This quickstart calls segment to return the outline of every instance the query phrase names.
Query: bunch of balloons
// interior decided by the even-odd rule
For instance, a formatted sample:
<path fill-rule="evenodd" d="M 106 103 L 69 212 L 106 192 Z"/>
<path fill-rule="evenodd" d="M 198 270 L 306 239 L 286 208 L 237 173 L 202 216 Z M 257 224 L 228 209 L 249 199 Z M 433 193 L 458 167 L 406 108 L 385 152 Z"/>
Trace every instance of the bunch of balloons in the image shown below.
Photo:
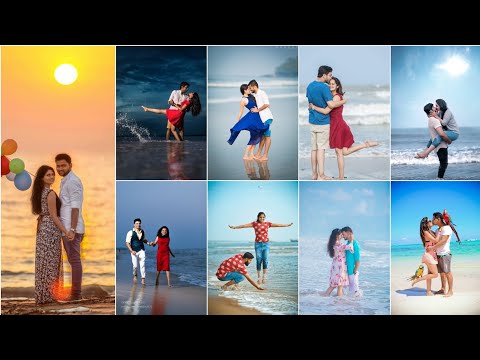
<path fill-rule="evenodd" d="M 32 183 L 32 179 L 29 173 L 25 169 L 25 164 L 23 160 L 16 158 L 10 160 L 5 156 L 10 155 L 15 153 L 18 147 L 16 141 L 12 139 L 7 139 L 2 143 L 1 150 L 1 174 L 2 176 L 6 175 L 7 180 L 13 181 L 15 186 L 18 190 L 25 191 L 29 189 Z"/>

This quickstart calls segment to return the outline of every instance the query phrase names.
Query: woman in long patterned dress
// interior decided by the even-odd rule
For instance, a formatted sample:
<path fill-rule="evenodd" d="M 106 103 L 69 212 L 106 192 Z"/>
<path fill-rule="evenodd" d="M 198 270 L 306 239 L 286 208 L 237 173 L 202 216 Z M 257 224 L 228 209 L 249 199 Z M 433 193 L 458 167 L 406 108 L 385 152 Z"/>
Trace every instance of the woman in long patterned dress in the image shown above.
<path fill-rule="evenodd" d="M 33 214 L 38 215 L 37 224 L 36 242 L 35 265 L 35 300 L 36 304 L 42 304 L 54 302 L 61 297 L 63 290 L 63 268 L 61 238 L 62 233 L 66 234 L 67 232 L 59 217 L 61 203 L 56 193 L 50 188 L 55 180 L 55 173 L 53 168 L 44 164 L 37 171 L 32 190 L 31 201 Z"/>
<path fill-rule="evenodd" d="M 331 233 L 327 247 L 328 252 L 330 257 L 333 258 L 330 274 L 330 283 L 329 287 L 324 294 L 324 296 L 329 296 L 334 289 L 337 288 L 337 296 L 344 296 L 343 287 L 349 285 L 346 258 L 345 254 L 346 250 L 353 252 L 353 243 L 349 245 L 340 243 L 340 237 L 341 233 L 340 229 L 336 228 Z"/>
<path fill-rule="evenodd" d="M 158 244 L 157 257 L 157 264 L 156 285 L 160 284 L 159 283 L 159 276 L 161 271 L 166 271 L 167 281 L 168 287 L 171 287 L 170 280 L 170 256 L 175 257 L 171 250 L 169 246 L 170 241 L 169 234 L 169 230 L 167 226 L 163 226 L 157 231 L 157 236 L 155 240 L 152 244 L 153 247 Z"/>

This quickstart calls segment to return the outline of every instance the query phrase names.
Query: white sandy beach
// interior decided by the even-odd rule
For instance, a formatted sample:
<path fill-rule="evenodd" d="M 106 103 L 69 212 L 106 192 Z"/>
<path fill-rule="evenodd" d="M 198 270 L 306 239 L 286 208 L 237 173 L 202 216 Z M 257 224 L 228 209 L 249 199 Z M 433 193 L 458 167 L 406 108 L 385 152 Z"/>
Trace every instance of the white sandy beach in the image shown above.
<path fill-rule="evenodd" d="M 480 315 L 480 263 L 473 261 L 465 261 L 459 262 L 457 257 L 452 259 L 452 271 L 454 278 L 454 296 L 450 297 L 446 297 L 441 295 L 430 296 L 426 296 L 426 282 L 422 282 L 418 283 L 412 288 L 410 281 L 405 279 L 412 274 L 419 265 L 416 260 L 392 260 L 391 291 L 391 315 Z M 440 277 L 432 280 L 432 291 L 440 290 Z"/>

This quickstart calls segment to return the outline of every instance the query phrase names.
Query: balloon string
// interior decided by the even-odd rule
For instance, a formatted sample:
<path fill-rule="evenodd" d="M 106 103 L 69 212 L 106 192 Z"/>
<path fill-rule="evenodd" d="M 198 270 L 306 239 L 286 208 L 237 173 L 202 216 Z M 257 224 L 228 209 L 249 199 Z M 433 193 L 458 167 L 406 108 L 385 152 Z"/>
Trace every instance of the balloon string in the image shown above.
<path fill-rule="evenodd" d="M 34 177 L 36 177 L 36 176 L 28 171 L 29 170 L 24 169 L 24 171 L 25 171 L 29 174 Z M 10 162 L 10 160 L 7 156 L 3 155 L 9 160 Z"/>

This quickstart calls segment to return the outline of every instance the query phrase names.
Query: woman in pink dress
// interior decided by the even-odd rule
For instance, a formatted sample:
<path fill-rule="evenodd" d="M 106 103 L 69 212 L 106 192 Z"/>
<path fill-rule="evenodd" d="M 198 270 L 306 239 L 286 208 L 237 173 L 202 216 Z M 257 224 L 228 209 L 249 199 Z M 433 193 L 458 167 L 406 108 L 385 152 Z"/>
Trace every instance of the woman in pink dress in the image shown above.
<path fill-rule="evenodd" d="M 328 252 L 330 257 L 333 258 L 330 274 L 330 285 L 324 294 L 324 296 L 329 296 L 336 287 L 337 289 L 337 296 L 344 296 L 343 287 L 349 285 L 346 258 L 345 254 L 346 250 L 353 252 L 353 242 L 349 245 L 340 243 L 340 239 L 341 233 L 340 229 L 336 228 L 331 233 L 327 247 Z"/>
<path fill-rule="evenodd" d="M 420 223 L 420 235 L 425 251 L 422 258 L 422 263 L 426 264 L 429 274 L 416 279 L 412 283 L 412 287 L 417 283 L 426 279 L 427 283 L 427 296 L 432 296 L 433 294 L 431 290 L 431 280 L 438 277 L 438 273 L 437 266 L 438 262 L 436 253 L 433 247 L 439 240 L 440 235 L 436 236 L 431 230 L 432 225 L 433 227 L 432 221 L 427 218 L 429 217 L 424 217 Z"/>
<path fill-rule="evenodd" d="M 184 119 L 186 112 L 191 111 L 192 116 L 197 116 L 201 111 L 201 105 L 198 93 L 188 93 L 188 99 L 184 100 L 181 105 L 175 104 L 174 106 L 178 109 L 163 109 L 149 108 L 141 105 L 145 112 L 151 112 L 159 114 L 165 114 L 167 117 L 170 124 L 170 129 L 174 136 L 177 141 L 183 141 L 184 139 L 179 137 L 177 133 L 176 129 L 181 130 L 183 129 Z"/>
<path fill-rule="evenodd" d="M 159 276 L 161 271 L 165 271 L 167 278 L 167 283 L 168 287 L 171 287 L 170 280 L 170 256 L 175 257 L 170 248 L 169 245 L 170 240 L 169 235 L 169 230 L 167 226 L 163 226 L 157 231 L 157 236 L 155 240 L 152 244 L 153 247 L 158 244 L 157 257 L 157 262 L 156 285 L 160 284 L 159 283 Z"/>
<path fill-rule="evenodd" d="M 336 77 L 332 77 L 329 84 L 335 106 L 332 108 L 329 107 L 323 108 L 310 104 L 310 108 L 323 114 L 330 114 L 330 148 L 335 148 L 336 152 L 339 172 L 339 179 L 344 180 L 344 157 L 362 149 L 379 145 L 378 142 L 366 140 L 363 144 L 353 146 L 354 142 L 354 138 L 349 126 L 343 118 L 343 105 L 346 101 L 343 97 L 344 94 L 340 80 Z"/>

